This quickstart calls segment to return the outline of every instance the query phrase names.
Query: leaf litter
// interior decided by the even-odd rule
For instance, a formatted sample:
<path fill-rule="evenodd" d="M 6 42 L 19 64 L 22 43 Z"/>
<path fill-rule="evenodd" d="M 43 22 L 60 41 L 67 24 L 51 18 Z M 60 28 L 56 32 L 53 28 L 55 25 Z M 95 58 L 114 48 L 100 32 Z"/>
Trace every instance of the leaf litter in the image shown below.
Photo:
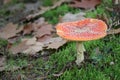
<path fill-rule="evenodd" d="M 27 25 L 22 26 L 18 29 L 17 30 L 18 26 L 17 24 L 9 23 L 5 26 L 7 27 L 2 28 L 0 33 L 0 37 L 3 38 L 8 39 L 6 40 L 10 41 L 9 43 L 13 45 L 9 46 L 9 49 L 12 53 L 13 54 L 15 55 L 19 53 L 24 53 L 28 55 L 34 55 L 40 51 L 43 51 L 45 49 L 57 49 L 66 43 L 67 41 L 59 37 L 57 37 L 54 26 L 53 25 L 46 22 L 45 23 L 45 19 L 43 18 L 41 18 L 35 21 L 36 22 L 25 24 Z M 17 40 L 21 40 L 19 44 L 18 42 L 17 45 L 14 45 L 15 42 L 17 42 Z M 26 35 L 30 35 L 32 36 L 31 38 L 27 38 Z M 15 38 L 17 37 L 18 39 Z M 19 33 L 19 37 L 18 35 Z M 11 43 L 12 42 L 14 43 Z"/>

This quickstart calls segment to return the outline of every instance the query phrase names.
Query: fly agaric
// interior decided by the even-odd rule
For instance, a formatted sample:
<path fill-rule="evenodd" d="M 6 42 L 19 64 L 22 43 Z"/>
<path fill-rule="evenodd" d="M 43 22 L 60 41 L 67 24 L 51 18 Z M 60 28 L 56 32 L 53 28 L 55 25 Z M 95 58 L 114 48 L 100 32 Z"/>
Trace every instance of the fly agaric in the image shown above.
<path fill-rule="evenodd" d="M 83 44 L 83 41 L 86 41 L 99 39 L 105 37 L 107 33 L 106 34 L 107 29 L 107 25 L 102 20 L 94 19 L 87 18 L 87 19 L 82 20 L 78 21 L 70 22 L 59 23 L 56 27 L 57 31 L 57 34 L 61 37 L 67 40 L 73 41 L 77 41 L 77 45 L 76 43 L 77 49 L 77 55 L 76 64 L 79 65 L 80 65 L 80 64 L 84 59 L 84 51 L 86 51 Z"/>

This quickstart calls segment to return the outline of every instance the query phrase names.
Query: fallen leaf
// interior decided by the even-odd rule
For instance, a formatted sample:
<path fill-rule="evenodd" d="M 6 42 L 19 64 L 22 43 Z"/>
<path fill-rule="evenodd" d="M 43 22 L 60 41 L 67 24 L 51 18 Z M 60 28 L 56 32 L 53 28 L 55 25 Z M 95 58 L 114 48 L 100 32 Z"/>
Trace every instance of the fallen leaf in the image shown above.
<path fill-rule="evenodd" d="M 32 23 L 29 23 L 25 25 L 23 29 L 23 35 L 28 34 L 29 34 L 33 31 L 33 27 Z"/>
<path fill-rule="evenodd" d="M 44 36 L 40 37 L 37 38 L 38 43 L 39 42 L 43 42 L 51 38 L 53 36 L 46 34 Z"/>
<path fill-rule="evenodd" d="M 46 24 L 42 25 L 35 33 L 35 36 L 38 38 L 43 36 L 47 34 L 50 35 L 52 31 L 54 31 L 51 24 Z"/>
<path fill-rule="evenodd" d="M 9 23 L 5 26 L 5 27 L 0 29 L 0 38 L 8 39 L 9 38 L 16 36 L 16 34 L 22 30 L 21 28 L 19 29 L 17 24 Z"/>
<path fill-rule="evenodd" d="M 25 42 L 26 40 L 26 45 L 34 45 L 35 44 L 37 39 L 35 37 L 28 39 L 24 39 Z"/>
<path fill-rule="evenodd" d="M 42 50 L 43 50 L 43 46 L 45 45 L 41 44 L 43 43 L 37 42 L 33 45 L 29 46 L 29 48 L 23 51 L 23 53 L 31 55 L 33 55 Z"/>
<path fill-rule="evenodd" d="M 21 52 L 27 49 L 28 49 L 29 46 L 26 45 L 26 41 L 24 41 L 18 44 L 19 45 L 13 46 L 11 47 L 10 50 L 12 53 L 13 54 L 15 55 L 19 53 L 23 53 Z"/>
<path fill-rule="evenodd" d="M 85 13 L 84 12 L 80 12 L 75 14 L 70 13 L 66 13 L 63 17 L 61 17 L 59 21 L 62 22 L 67 22 L 80 20 L 85 19 L 84 15 L 85 17 Z"/>
<path fill-rule="evenodd" d="M 29 45 L 29 48 L 23 51 L 23 53 L 31 55 L 33 55 L 40 51 L 41 51 L 46 48 L 47 49 L 57 49 L 66 43 L 67 41 L 59 37 L 54 37 L 56 38 L 51 38 L 46 40 L 46 41 L 41 42 L 37 42 L 36 39 L 32 38 L 27 40 L 26 43 L 26 45 Z M 35 43 L 35 41 L 36 41 L 36 42 Z"/>
<path fill-rule="evenodd" d="M 39 28 L 43 27 L 41 26 L 49 25 L 46 21 L 45 23 L 45 18 L 41 17 L 40 18 L 36 20 L 32 23 L 31 22 L 25 25 L 23 29 L 23 35 L 26 34 L 30 34 L 31 32 L 35 32 L 39 30 Z"/>
<path fill-rule="evenodd" d="M 57 49 L 66 43 L 67 41 L 63 39 L 60 37 L 54 37 L 56 38 L 52 38 L 45 41 L 44 43 L 48 50 L 49 49 Z"/>
<path fill-rule="evenodd" d="M 42 17 L 40 18 L 33 23 L 32 22 L 34 32 L 38 31 L 39 27 L 40 29 L 42 25 L 47 24 L 49 23 L 45 22 L 45 18 Z"/>
<path fill-rule="evenodd" d="M 28 47 L 28 48 L 22 51 L 22 52 L 26 54 L 33 55 L 38 52 L 42 50 L 43 50 L 43 48 L 44 44 L 36 41 L 37 40 L 34 36 L 33 38 L 27 39 L 22 40 L 27 42 L 25 44 L 30 47 Z"/>
<path fill-rule="evenodd" d="M 101 3 L 101 0 L 72 0 L 72 3 L 69 5 L 72 7 L 78 8 L 91 9 L 95 8 L 95 7 Z"/>

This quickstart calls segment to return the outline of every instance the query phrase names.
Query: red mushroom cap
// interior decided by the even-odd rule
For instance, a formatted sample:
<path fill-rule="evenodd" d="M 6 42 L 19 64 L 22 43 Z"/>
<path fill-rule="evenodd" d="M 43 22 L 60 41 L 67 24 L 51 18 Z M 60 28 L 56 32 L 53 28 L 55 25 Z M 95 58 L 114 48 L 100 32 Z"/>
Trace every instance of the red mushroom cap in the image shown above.
<path fill-rule="evenodd" d="M 106 34 L 107 29 L 107 25 L 102 20 L 94 19 L 88 19 L 90 18 L 78 21 L 70 22 L 60 23 L 56 26 L 57 32 L 57 34 L 63 38 L 68 40 L 81 41 L 85 41 L 98 39 L 103 37 L 106 36 L 107 32 Z"/>

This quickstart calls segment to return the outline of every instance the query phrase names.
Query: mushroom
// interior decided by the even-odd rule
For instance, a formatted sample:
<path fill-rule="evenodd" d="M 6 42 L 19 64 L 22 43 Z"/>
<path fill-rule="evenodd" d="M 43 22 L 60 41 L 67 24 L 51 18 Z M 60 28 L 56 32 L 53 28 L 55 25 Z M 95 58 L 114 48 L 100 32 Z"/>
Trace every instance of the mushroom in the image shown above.
<path fill-rule="evenodd" d="M 79 20 L 81 21 L 66 22 L 57 24 L 56 28 L 57 32 L 58 35 L 63 38 L 67 40 L 73 41 L 77 41 L 76 45 L 77 47 L 76 46 L 77 50 L 77 55 L 76 64 L 79 65 L 80 65 L 83 60 L 84 62 L 84 52 L 86 51 L 83 44 L 84 41 L 87 41 L 99 39 L 104 37 L 108 34 L 106 33 L 107 29 L 107 25 L 102 20 L 87 18 L 88 19 Z"/>

